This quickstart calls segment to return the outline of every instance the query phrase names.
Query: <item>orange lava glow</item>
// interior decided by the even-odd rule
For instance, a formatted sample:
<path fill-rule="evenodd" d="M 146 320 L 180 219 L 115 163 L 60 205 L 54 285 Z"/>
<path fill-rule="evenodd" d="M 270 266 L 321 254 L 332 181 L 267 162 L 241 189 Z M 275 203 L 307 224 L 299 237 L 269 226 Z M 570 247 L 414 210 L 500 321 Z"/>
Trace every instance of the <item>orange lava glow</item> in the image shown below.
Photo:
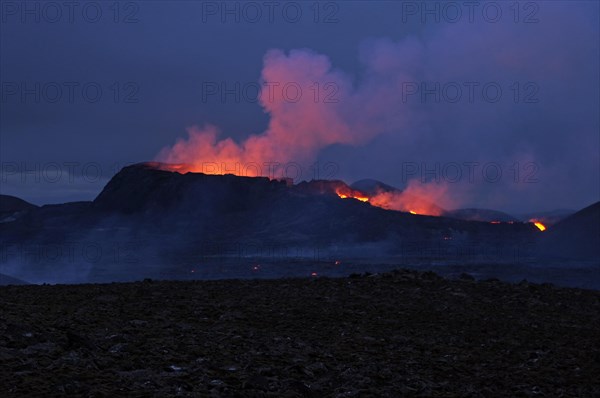
<path fill-rule="evenodd" d="M 413 196 L 409 194 L 405 195 L 398 193 L 392 193 L 384 192 L 376 194 L 375 196 L 369 197 L 362 192 L 345 187 L 341 187 L 336 190 L 336 194 L 343 199 L 352 198 L 363 202 L 367 202 L 373 206 L 383 208 L 383 209 L 407 212 L 414 215 L 432 215 L 437 216 L 441 215 L 442 209 L 418 197 Z"/>
<path fill-rule="evenodd" d="M 533 224 L 541 231 L 545 231 L 547 229 L 545 225 L 538 221 L 532 220 Z"/>
<path fill-rule="evenodd" d="M 350 198 L 358 200 L 363 202 L 367 202 L 369 201 L 369 197 L 368 197 L 361 192 L 345 188 L 337 188 L 336 193 L 340 198 L 345 199 Z"/>

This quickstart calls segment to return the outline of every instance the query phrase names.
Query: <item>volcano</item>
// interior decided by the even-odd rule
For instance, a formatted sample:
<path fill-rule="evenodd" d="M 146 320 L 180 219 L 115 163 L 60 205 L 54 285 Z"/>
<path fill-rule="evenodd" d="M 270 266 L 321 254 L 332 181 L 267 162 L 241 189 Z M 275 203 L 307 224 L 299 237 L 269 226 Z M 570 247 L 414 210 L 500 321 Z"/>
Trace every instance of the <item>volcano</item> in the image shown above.
<path fill-rule="evenodd" d="M 464 220 L 449 217 L 416 215 L 401 211 L 388 210 L 369 204 L 368 194 L 339 181 L 321 180 L 305 181 L 295 185 L 287 181 L 266 178 L 170 171 L 173 166 L 155 163 L 141 163 L 124 168 L 113 177 L 93 201 L 40 206 L 21 206 L 11 221 L 0 223 L 3 273 L 30 282 L 91 282 L 138 279 L 146 277 L 169 278 L 194 275 L 201 278 L 270 276 L 275 277 L 299 275 L 293 264 L 301 260 L 317 264 L 338 264 L 349 259 L 363 258 L 419 264 L 441 262 L 514 263 L 517 254 L 520 261 L 534 254 L 527 252 L 540 237 L 540 232 L 530 222 L 495 223 Z M 258 270 L 265 270 L 264 261 L 270 262 L 270 271 L 257 275 Z"/>

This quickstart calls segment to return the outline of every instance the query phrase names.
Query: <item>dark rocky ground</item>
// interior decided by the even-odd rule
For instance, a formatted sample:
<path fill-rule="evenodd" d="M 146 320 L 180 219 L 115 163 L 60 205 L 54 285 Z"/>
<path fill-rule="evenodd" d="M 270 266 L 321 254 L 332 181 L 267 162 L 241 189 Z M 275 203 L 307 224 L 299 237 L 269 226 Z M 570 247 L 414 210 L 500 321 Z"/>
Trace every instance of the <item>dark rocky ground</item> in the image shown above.
<path fill-rule="evenodd" d="M 102 396 L 155 397 L 178 396 L 308 397 L 421 396 L 445 397 L 489 396 L 600 397 L 600 292 L 523 283 L 512 285 L 495 281 L 447 280 L 430 273 L 399 271 L 380 275 L 333 279 L 321 278 L 303 279 L 117 283 L 100 285 L 6 286 L 0 288 L 0 396 Z"/>

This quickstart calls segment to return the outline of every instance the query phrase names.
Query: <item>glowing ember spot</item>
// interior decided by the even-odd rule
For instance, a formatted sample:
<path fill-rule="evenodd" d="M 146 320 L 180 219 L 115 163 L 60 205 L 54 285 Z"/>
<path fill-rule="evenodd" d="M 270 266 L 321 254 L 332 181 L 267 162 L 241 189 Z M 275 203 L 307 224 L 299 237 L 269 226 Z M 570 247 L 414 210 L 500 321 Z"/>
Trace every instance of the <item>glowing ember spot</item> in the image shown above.
<path fill-rule="evenodd" d="M 340 265 L 341 263 L 341 261 L 337 260 L 335 261 L 335 265 Z"/>
<path fill-rule="evenodd" d="M 546 230 L 546 226 L 540 222 L 536 221 L 534 222 L 533 222 L 536 227 L 541 231 L 545 231 Z"/>
<path fill-rule="evenodd" d="M 319 275 L 315 272 L 311 272 L 311 276 L 313 277 L 317 277 L 315 276 Z"/>
<path fill-rule="evenodd" d="M 411 210 L 409 210 L 409 213 L 414 215 L 418 215 L 417 214 L 415 211 Z"/>

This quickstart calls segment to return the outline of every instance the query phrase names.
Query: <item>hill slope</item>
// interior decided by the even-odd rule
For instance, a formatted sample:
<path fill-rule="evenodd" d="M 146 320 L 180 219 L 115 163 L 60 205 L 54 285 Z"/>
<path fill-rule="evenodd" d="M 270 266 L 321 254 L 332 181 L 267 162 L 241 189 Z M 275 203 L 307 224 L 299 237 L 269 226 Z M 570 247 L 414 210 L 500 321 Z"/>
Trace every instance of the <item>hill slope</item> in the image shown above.
<path fill-rule="evenodd" d="M 541 254 L 545 256 L 557 256 L 569 258 L 587 259 L 596 260 L 600 266 L 600 202 L 596 202 L 559 222 L 547 230 L 542 237 L 541 244 Z"/>

